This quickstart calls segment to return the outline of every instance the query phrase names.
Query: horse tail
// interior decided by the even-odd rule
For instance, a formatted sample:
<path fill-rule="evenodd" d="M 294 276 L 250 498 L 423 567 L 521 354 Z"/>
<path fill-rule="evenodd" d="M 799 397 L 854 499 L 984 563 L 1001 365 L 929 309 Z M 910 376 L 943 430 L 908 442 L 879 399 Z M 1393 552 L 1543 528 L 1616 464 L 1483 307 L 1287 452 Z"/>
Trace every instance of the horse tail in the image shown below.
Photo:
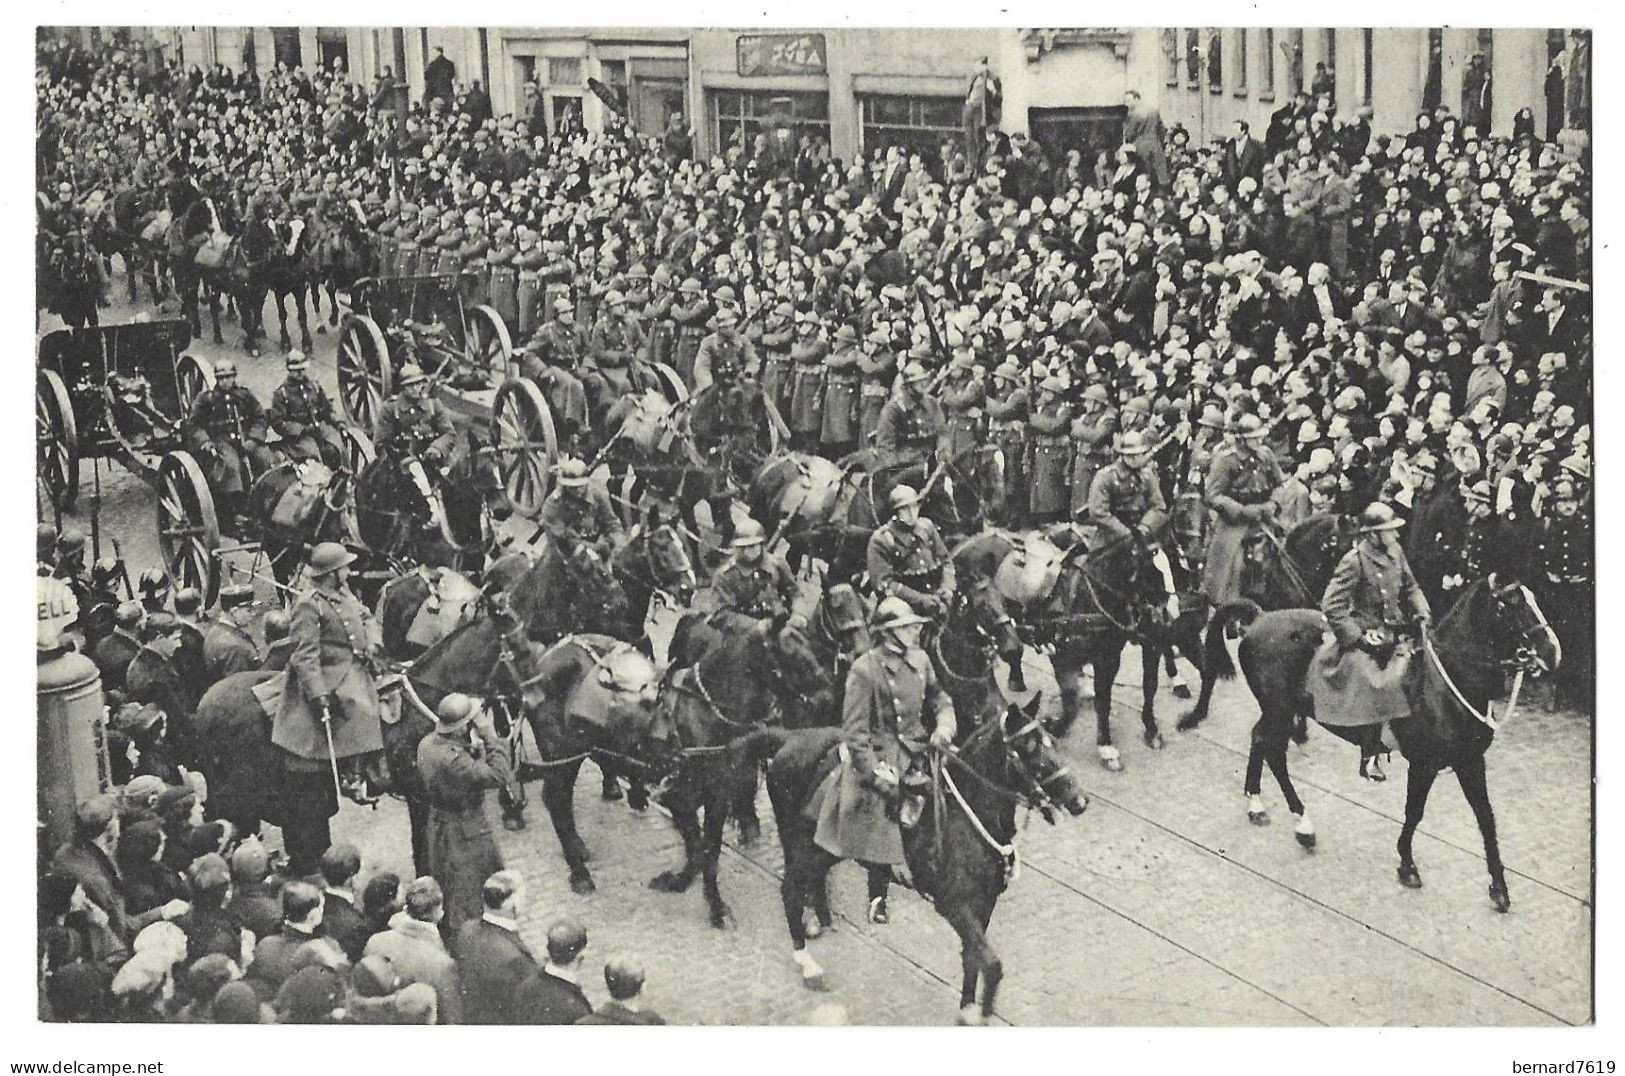
<path fill-rule="evenodd" d="M 784 746 L 790 735 L 789 731 L 782 728 L 769 727 L 756 730 L 732 741 L 729 746 L 730 769 L 736 771 L 754 768 L 772 757 Z"/>
<path fill-rule="evenodd" d="M 1237 601 L 1223 604 L 1218 608 L 1208 626 L 1203 650 L 1204 666 L 1212 677 L 1225 680 L 1233 679 L 1237 671 L 1224 640 L 1231 624 L 1249 625 L 1263 612 L 1256 602 L 1246 599 Z"/>

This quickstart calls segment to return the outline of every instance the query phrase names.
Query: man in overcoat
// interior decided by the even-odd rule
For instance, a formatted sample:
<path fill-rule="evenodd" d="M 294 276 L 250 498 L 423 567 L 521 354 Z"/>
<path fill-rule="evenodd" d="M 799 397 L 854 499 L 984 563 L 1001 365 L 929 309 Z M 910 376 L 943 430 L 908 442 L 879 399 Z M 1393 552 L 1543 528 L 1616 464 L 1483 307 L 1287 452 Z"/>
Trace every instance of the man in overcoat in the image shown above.
<path fill-rule="evenodd" d="M 380 705 L 372 667 L 381 646 L 381 634 L 373 617 L 346 587 L 349 568 L 356 556 L 337 543 L 320 543 L 310 557 L 311 586 L 295 601 L 291 617 L 288 673 L 272 731 L 272 743 L 286 751 L 289 777 L 302 784 L 308 782 L 311 796 L 289 796 L 293 817 L 283 825 L 285 841 L 296 873 L 308 873 L 331 842 L 327 821 L 338 809 L 329 774 L 332 764 L 377 753 L 382 749 Z M 370 794 L 355 762 L 342 766 L 345 794 L 363 801 Z"/>
<path fill-rule="evenodd" d="M 1257 546 L 1265 540 L 1265 526 L 1274 519 L 1273 495 L 1285 479 L 1274 453 L 1263 442 L 1268 431 L 1257 415 L 1243 415 L 1231 426 L 1229 443 L 1215 453 L 1205 485 L 1207 505 L 1214 511 L 1202 591 L 1217 605 L 1245 598 L 1243 588 L 1247 557 L 1260 555 Z"/>
<path fill-rule="evenodd" d="M 438 705 L 436 731 L 422 740 L 418 746 L 417 765 L 430 806 L 428 846 L 429 873 L 443 889 L 447 929 L 455 933 L 463 923 L 480 918 L 484 910 L 483 889 L 488 878 L 504 867 L 485 809 L 486 791 L 504 786 L 510 778 L 507 757 L 489 713 L 464 694 L 448 694 Z"/>
<path fill-rule="evenodd" d="M 922 808 L 922 777 L 926 785 L 927 745 L 943 750 L 952 744 L 958 728 L 951 700 L 938 682 L 930 660 L 919 644 L 925 620 L 899 598 L 891 597 L 879 604 L 871 629 L 879 642 L 855 661 L 845 683 L 840 765 L 820 788 L 807 810 L 817 820 L 816 843 L 835 856 L 855 859 L 871 867 L 899 866 L 905 862 L 901 826 L 917 823 Z M 887 873 L 869 870 L 869 919 L 874 922 L 886 922 Z"/>

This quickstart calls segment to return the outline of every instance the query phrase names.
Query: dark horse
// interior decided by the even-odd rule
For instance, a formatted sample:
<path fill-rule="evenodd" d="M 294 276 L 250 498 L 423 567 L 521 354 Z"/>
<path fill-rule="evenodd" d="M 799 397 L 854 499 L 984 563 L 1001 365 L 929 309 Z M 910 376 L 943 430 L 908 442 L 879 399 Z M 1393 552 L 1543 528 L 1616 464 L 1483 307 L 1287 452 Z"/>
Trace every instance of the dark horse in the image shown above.
<path fill-rule="evenodd" d="M 257 478 L 249 492 L 249 514 L 257 528 L 263 550 L 276 581 L 285 586 L 291 585 L 309 551 L 319 542 L 355 543 L 357 536 L 354 509 L 354 477 L 348 471 L 331 469 L 319 461 L 286 461 L 266 471 Z"/>
<path fill-rule="evenodd" d="M 138 277 L 144 274 L 152 304 L 156 307 L 162 299 L 157 263 L 149 246 L 141 234 L 153 217 L 144 193 L 134 188 L 126 188 L 114 194 L 94 221 L 92 229 L 92 242 L 104 260 L 104 266 L 110 279 L 112 272 L 111 258 L 116 255 L 121 258 L 127 278 L 128 298 L 133 305 L 138 299 Z"/>
<path fill-rule="evenodd" d="M 673 525 L 662 524 L 652 527 L 642 526 L 636 527 L 628 540 L 611 558 L 611 570 L 626 597 L 629 615 L 640 623 L 647 620 L 651 603 L 658 594 L 684 607 L 692 600 L 698 584 L 688 544 Z"/>
<path fill-rule="evenodd" d="M 417 459 L 399 460 L 385 453 L 362 469 L 355 488 L 356 515 L 360 540 L 369 548 L 408 561 L 478 572 L 484 568 L 486 557 L 495 548 L 495 523 L 511 515 L 495 451 L 472 430 L 467 433 L 467 450 L 455 456 L 445 476 L 436 483 Z"/>
<path fill-rule="evenodd" d="M 292 343 L 288 328 L 287 298 L 292 297 L 301 335 L 299 346 L 308 353 L 313 347 L 307 312 L 307 296 L 319 307 L 319 276 L 316 253 L 317 240 L 304 219 L 297 218 L 271 225 L 275 241 L 257 275 L 258 284 L 274 299 L 279 322 L 279 341 L 283 352 L 291 351 Z"/>
<path fill-rule="evenodd" d="M 1235 667 L 1224 640 L 1240 618 L 1259 609 L 1267 611 L 1318 606 L 1337 564 L 1352 546 L 1357 531 L 1353 516 L 1329 512 L 1314 514 L 1290 530 L 1278 547 L 1266 537 L 1264 548 L 1266 555 L 1249 581 L 1247 602 L 1227 603 L 1215 609 L 1206 629 L 1199 666 L 1202 676 L 1199 696 L 1192 710 L 1180 719 L 1176 727 L 1181 731 L 1192 731 L 1207 718 L 1216 681 L 1234 677 Z M 1305 734 L 1301 725 L 1294 734 L 1301 743 Z"/>
<path fill-rule="evenodd" d="M 928 798 L 919 824 L 903 832 L 904 851 L 913 882 L 960 937 L 962 958 L 961 1023 L 983 1023 L 992 1015 L 1003 971 L 1001 962 L 985 935 L 998 899 L 1015 874 L 1016 807 L 1037 808 L 1051 822 L 1056 804 L 1077 816 L 1085 811 L 1086 797 L 1060 757 L 1054 740 L 1038 717 L 1039 695 L 1024 707 L 996 705 L 977 719 L 955 753 L 939 755 L 935 794 Z M 746 736 L 735 748 L 749 757 L 771 756 L 767 781 L 786 861 L 781 890 L 795 961 L 807 987 L 824 990 L 824 971 L 807 950 L 804 912 L 810 900 L 825 930 L 831 923 L 824 880 L 837 859 L 815 843 L 816 822 L 806 814 L 814 794 L 836 766 L 841 733 L 830 728 L 793 732 L 766 730 Z"/>
<path fill-rule="evenodd" d="M 1412 857 L 1412 842 L 1434 780 L 1445 769 L 1453 770 L 1480 827 L 1490 878 L 1489 895 L 1497 910 L 1505 913 L 1510 903 L 1487 785 L 1485 755 L 1495 735 L 1489 704 L 1504 688 L 1504 671 L 1513 666 L 1538 671 L 1555 669 L 1562 657 L 1559 644 L 1530 590 L 1515 582 L 1501 583 L 1493 576 L 1470 583 L 1412 656 L 1402 680 L 1411 716 L 1389 722 L 1394 738 L 1409 763 L 1405 820 L 1398 842 L 1400 883 L 1418 889 L 1423 881 Z M 1286 746 L 1295 719 L 1311 710 L 1307 684 L 1311 663 L 1321 642 L 1325 621 L 1316 609 L 1292 609 L 1258 614 L 1247 625 L 1238 651 L 1243 672 L 1263 712 L 1253 728 L 1246 787 L 1251 821 L 1267 824 L 1260 795 L 1261 766 L 1268 763 L 1293 814 L 1298 817 L 1297 838 L 1307 848 L 1314 847 L 1314 831 L 1287 771 Z M 1339 736 L 1359 742 L 1352 729 L 1331 728 Z"/>
<path fill-rule="evenodd" d="M 1185 611 L 1176 593 L 1166 552 L 1156 547 L 1151 553 L 1125 544 L 1107 544 L 1090 551 L 1067 529 L 1054 532 L 1058 544 L 1075 543 L 1063 551 L 1053 585 L 1012 612 L 1028 643 L 1052 648 L 1050 659 L 1059 690 L 1060 713 L 1054 728 L 1064 738 L 1079 714 L 1085 668 L 1093 669 L 1097 751 L 1102 766 L 1115 773 L 1124 768 L 1110 728 L 1113 692 L 1124 649 L 1131 641 L 1140 646 L 1143 700 L 1141 708 L 1142 740 L 1154 751 L 1164 746 L 1154 707 L 1162 656 L 1173 646 L 1190 655 L 1200 651 L 1201 610 Z M 995 565 L 1017 550 L 1009 536 L 991 532 L 972 539 L 956 550 L 956 562 L 993 558 Z"/>
<path fill-rule="evenodd" d="M 319 283 L 326 289 L 330 310 L 327 325 L 336 328 L 339 318 L 338 290 L 344 290 L 348 295 L 361 277 L 376 275 L 376 257 L 371 245 L 361 207 L 352 201 L 347 203 L 341 221 L 320 239 L 321 247 L 317 261 L 319 268 Z"/>
<path fill-rule="evenodd" d="M 98 306 L 102 299 L 106 282 L 99 256 L 84 233 L 73 232 L 45 250 L 45 260 L 40 275 L 44 285 L 45 305 L 60 315 L 66 325 L 73 329 L 99 324 Z"/>
<path fill-rule="evenodd" d="M 665 776 L 662 798 L 684 842 L 685 858 L 681 868 L 663 872 L 650 881 L 651 888 L 668 892 L 686 892 L 697 873 L 701 875 L 712 927 L 723 928 L 732 917 L 718 887 L 717 869 L 726 821 L 740 799 L 754 793 L 756 764 L 743 764 L 727 747 L 739 735 L 764 725 L 833 714 L 828 673 L 805 635 L 782 618 L 750 631 L 723 634 L 693 663 L 665 677 L 649 734 L 649 755 Z"/>

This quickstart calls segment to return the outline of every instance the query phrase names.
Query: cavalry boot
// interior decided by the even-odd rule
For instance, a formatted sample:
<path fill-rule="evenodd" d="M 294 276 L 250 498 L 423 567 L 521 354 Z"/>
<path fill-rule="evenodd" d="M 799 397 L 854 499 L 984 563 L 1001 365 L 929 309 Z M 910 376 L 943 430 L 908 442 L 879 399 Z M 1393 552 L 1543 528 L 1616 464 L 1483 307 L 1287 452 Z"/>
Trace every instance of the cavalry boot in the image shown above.
<path fill-rule="evenodd" d="M 1028 691 L 1028 686 L 1025 680 L 1023 662 L 1023 650 L 1017 649 L 1002 656 L 1008 667 L 1008 687 L 1011 692 L 1018 693 L 1024 693 Z"/>

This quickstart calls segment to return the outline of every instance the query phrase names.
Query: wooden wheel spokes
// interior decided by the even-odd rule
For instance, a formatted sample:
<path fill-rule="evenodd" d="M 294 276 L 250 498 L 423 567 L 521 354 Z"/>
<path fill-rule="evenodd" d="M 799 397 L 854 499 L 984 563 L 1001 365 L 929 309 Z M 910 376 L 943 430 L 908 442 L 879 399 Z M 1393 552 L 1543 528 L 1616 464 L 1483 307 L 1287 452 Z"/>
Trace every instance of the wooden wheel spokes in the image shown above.
<path fill-rule="evenodd" d="M 62 378 L 52 369 L 40 369 L 36 381 L 36 477 L 44 483 L 54 505 L 64 509 L 71 506 L 77 494 L 78 476 L 78 444 L 77 425 L 70 398 Z"/>
<path fill-rule="evenodd" d="M 213 388 L 215 383 L 213 369 L 194 356 L 188 354 L 180 356 L 176 365 L 176 384 L 180 413 L 178 418 L 183 419 L 190 413 L 194 399 L 204 391 Z"/>
<path fill-rule="evenodd" d="M 200 468 L 187 452 L 175 452 L 162 457 L 157 478 L 159 542 L 166 568 L 176 587 L 195 586 L 203 596 L 205 608 L 212 605 L 218 592 L 219 570 L 213 552 L 220 544 L 220 533 L 213 500 Z"/>
<path fill-rule="evenodd" d="M 492 307 L 477 304 L 467 311 L 465 342 L 465 360 L 472 370 L 483 373 L 492 389 L 498 388 L 507 377 L 512 353 L 511 339 L 503 319 Z"/>
<path fill-rule="evenodd" d="M 372 319 L 363 315 L 347 315 L 340 332 L 337 357 L 337 367 L 341 408 L 348 419 L 366 433 L 373 434 L 378 416 L 392 389 L 393 371 L 384 336 Z"/>
<path fill-rule="evenodd" d="M 506 491 L 516 510 L 527 516 L 534 516 L 539 512 L 551 486 L 552 470 L 558 458 L 557 437 L 549 406 L 537 385 L 525 378 L 513 378 L 504 382 L 498 390 L 492 409 L 492 439 Z"/>

